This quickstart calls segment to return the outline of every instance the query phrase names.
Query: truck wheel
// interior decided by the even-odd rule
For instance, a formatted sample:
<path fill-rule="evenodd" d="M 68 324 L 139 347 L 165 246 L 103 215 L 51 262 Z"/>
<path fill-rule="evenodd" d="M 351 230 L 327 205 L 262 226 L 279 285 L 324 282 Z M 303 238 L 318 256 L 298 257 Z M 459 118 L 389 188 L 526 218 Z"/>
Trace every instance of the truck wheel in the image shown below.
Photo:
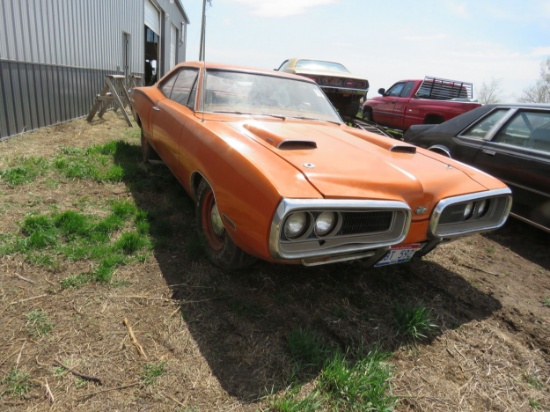
<path fill-rule="evenodd" d="M 364 107 L 363 110 L 363 118 L 364 120 L 373 121 L 372 114 L 372 109 L 368 107 Z"/>
<path fill-rule="evenodd" d="M 197 192 L 196 211 L 196 222 L 199 235 L 203 241 L 205 253 L 207 257 L 213 264 L 226 271 L 230 271 L 247 267 L 254 263 L 255 258 L 247 254 L 234 243 L 224 225 L 218 210 L 214 193 L 210 186 L 203 180 L 200 184 Z"/>

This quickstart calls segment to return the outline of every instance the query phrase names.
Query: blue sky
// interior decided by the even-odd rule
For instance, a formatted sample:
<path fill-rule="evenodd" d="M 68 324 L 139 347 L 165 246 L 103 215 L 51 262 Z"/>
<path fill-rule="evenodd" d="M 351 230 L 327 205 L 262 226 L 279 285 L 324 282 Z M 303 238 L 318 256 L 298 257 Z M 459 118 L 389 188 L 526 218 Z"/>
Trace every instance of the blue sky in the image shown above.
<path fill-rule="evenodd" d="M 526 87 L 534 84 L 539 77 L 541 62 L 550 56 L 550 0 L 418 0 L 414 1 L 338 0 L 212 0 L 212 6 L 206 5 L 206 60 L 271 69 L 279 66 L 281 62 L 290 57 L 303 57 L 340 62 L 355 74 L 367 77 L 371 85 L 369 96 L 374 96 L 380 87 L 387 88 L 396 81 L 409 78 L 422 78 L 426 75 L 474 82 L 474 91 L 494 79 L 499 82 L 502 101 L 515 101 Z M 199 55 L 202 0 L 181 0 L 191 22 L 188 31 L 188 45 L 187 60 L 197 60 Z"/>

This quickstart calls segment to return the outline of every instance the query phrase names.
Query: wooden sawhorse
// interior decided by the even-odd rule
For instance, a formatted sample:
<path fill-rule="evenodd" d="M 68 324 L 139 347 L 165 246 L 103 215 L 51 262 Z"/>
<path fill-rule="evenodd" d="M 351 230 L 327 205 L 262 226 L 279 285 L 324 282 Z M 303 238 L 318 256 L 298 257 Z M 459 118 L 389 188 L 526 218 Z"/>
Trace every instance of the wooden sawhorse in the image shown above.
<path fill-rule="evenodd" d="M 96 100 L 89 113 L 86 120 L 90 122 L 98 111 L 99 110 L 98 116 L 101 118 L 105 112 L 109 107 L 111 103 L 115 102 L 115 112 L 119 107 L 129 127 L 133 126 L 125 109 L 126 105 L 130 105 L 130 98 L 124 82 L 125 76 L 121 75 L 106 75 L 105 84 L 100 94 L 96 96 Z"/>

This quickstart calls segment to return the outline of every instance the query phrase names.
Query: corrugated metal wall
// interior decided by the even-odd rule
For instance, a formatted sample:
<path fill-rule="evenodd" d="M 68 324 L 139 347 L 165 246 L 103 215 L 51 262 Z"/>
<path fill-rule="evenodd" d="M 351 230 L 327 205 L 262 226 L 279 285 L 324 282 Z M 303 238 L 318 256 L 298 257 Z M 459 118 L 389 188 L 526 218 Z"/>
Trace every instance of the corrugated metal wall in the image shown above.
<path fill-rule="evenodd" d="M 123 47 L 124 32 L 130 34 L 129 72 L 142 75 L 144 64 L 144 0 L 0 0 L 0 139 L 19 133 L 74 118 L 86 115 L 103 85 L 106 74 L 122 73 L 124 64 Z M 183 18 L 179 16 L 173 16 L 174 20 Z"/>

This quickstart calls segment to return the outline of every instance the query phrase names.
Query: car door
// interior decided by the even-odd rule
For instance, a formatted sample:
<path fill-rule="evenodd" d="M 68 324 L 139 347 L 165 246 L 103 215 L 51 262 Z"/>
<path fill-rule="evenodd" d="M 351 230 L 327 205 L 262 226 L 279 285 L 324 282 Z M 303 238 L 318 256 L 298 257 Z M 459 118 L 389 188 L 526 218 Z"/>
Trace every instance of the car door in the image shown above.
<path fill-rule="evenodd" d="M 471 164 L 502 180 L 513 190 L 513 213 L 530 222 L 550 228 L 550 111 L 530 109 L 520 109 L 515 111 L 483 145 L 477 153 L 474 160 Z"/>
<path fill-rule="evenodd" d="M 181 158 L 181 153 L 186 150 L 182 142 L 181 136 L 185 124 L 194 113 L 194 99 L 196 88 L 194 88 L 198 75 L 198 69 L 194 68 L 183 68 L 174 74 L 175 80 L 169 78 L 163 91 L 168 98 L 160 101 L 153 108 L 153 115 L 152 119 L 153 129 L 153 140 L 155 148 L 160 156 L 176 176 L 184 178 L 183 174 Z"/>
<path fill-rule="evenodd" d="M 509 117 L 513 114 L 509 108 L 496 108 L 467 128 L 456 136 L 452 137 L 448 143 L 444 142 L 436 142 L 444 145 L 449 152 L 452 158 L 470 164 L 474 164 L 476 157 L 488 140 L 490 140 Z M 434 147 L 435 141 L 432 145 Z"/>
<path fill-rule="evenodd" d="M 394 112 L 397 101 L 407 82 L 398 82 L 390 87 L 381 97 L 377 98 L 378 102 L 373 109 L 373 120 L 378 123 L 391 127 L 399 128 L 401 124 L 400 119 L 397 119 Z"/>

